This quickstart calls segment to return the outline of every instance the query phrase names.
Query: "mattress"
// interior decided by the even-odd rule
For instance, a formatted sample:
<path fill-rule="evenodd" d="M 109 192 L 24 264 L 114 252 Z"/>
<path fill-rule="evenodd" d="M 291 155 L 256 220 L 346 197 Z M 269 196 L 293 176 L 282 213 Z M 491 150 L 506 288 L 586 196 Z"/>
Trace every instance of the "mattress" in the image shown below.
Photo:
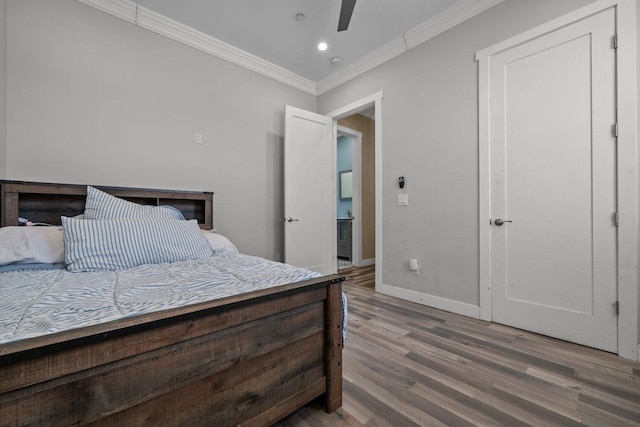
<path fill-rule="evenodd" d="M 92 325 L 143 314 L 222 298 L 319 277 L 319 273 L 249 255 L 220 252 L 211 257 L 201 259 L 161 264 L 144 265 L 123 270 L 81 273 L 75 273 L 60 269 L 17 271 L 0 272 L 0 344 L 33 337 Z"/>

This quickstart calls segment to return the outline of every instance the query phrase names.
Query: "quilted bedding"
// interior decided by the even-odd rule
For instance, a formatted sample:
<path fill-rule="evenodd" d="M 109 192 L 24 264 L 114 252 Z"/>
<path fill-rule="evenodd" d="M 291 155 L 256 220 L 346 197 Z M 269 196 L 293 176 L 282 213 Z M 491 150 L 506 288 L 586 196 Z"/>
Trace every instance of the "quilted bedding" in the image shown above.
<path fill-rule="evenodd" d="M 12 271 L 0 273 L 0 344 L 41 335 L 77 328 L 142 314 L 201 302 L 319 277 L 318 273 L 253 256 L 223 252 L 207 258 L 163 264 L 144 265 L 124 270 L 82 273 L 74 273 L 63 270 L 44 270 Z"/>

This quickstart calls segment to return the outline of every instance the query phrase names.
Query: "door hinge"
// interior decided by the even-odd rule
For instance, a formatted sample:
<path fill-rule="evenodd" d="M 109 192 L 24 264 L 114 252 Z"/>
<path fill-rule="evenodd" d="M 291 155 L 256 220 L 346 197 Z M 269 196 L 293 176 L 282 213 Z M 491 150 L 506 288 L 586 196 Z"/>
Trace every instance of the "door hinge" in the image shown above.
<path fill-rule="evenodd" d="M 617 301 L 613 303 L 615 311 L 616 316 L 619 316 L 619 310 L 620 306 L 619 301 Z"/>
<path fill-rule="evenodd" d="M 612 127 L 612 132 L 615 138 L 616 137 L 617 139 L 618 135 L 618 123 L 616 122 Z"/>
<path fill-rule="evenodd" d="M 612 38 L 612 43 L 613 49 L 617 49 L 618 47 L 618 43 L 617 34 L 614 34 Z"/>
<path fill-rule="evenodd" d="M 620 212 L 616 211 L 614 217 L 615 226 L 618 227 L 619 225 L 619 213 Z"/>

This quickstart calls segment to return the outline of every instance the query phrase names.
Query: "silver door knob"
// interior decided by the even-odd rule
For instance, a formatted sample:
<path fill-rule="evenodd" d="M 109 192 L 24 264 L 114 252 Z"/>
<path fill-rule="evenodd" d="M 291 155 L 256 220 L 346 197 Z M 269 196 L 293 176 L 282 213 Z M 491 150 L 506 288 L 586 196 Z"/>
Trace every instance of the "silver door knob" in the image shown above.
<path fill-rule="evenodd" d="M 290 217 L 285 217 L 285 219 L 288 223 L 289 222 L 299 221 L 299 219 L 297 219 Z"/>
<path fill-rule="evenodd" d="M 510 223 L 514 221 L 508 220 L 504 220 L 500 218 L 498 218 L 494 220 L 494 224 L 497 226 L 501 226 L 505 223 L 509 222 Z"/>

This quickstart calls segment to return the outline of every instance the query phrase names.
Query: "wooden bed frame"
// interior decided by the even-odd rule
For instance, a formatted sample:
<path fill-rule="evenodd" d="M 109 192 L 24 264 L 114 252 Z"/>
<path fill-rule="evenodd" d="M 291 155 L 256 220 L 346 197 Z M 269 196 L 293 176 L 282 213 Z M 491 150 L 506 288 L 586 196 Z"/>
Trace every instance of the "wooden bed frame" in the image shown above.
<path fill-rule="evenodd" d="M 321 397 L 328 413 L 340 408 L 342 401 L 342 320 L 341 277 L 333 275 L 226 298 L 0 345 L 0 425 L 91 425 L 269 426 L 314 399 Z M 0 181 L 0 216 L 2 225 L 16 225 L 18 216 L 37 222 L 60 224 L 59 215 L 82 214 L 87 186 Z M 213 226 L 212 193 L 118 188 L 97 186 L 102 190 L 139 203 L 172 205 L 182 210 L 187 218 L 198 218 L 206 229 Z"/>

